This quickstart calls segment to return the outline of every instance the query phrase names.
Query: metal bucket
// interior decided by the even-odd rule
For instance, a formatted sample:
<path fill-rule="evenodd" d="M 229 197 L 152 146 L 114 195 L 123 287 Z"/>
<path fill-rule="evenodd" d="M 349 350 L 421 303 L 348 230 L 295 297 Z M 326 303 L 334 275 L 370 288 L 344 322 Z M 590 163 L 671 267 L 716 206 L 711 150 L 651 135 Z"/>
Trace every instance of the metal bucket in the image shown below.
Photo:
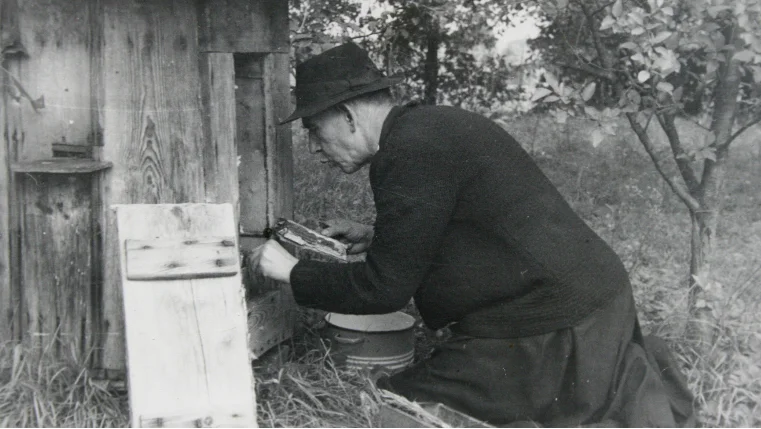
<path fill-rule="evenodd" d="M 389 373 L 398 372 L 411 364 L 414 356 L 414 336 L 413 327 L 415 321 L 413 317 L 401 312 L 376 315 L 350 315 L 334 313 L 327 314 L 325 318 L 326 323 L 323 336 L 330 346 L 331 354 L 336 362 L 345 364 L 346 367 L 356 369 L 380 369 Z"/>

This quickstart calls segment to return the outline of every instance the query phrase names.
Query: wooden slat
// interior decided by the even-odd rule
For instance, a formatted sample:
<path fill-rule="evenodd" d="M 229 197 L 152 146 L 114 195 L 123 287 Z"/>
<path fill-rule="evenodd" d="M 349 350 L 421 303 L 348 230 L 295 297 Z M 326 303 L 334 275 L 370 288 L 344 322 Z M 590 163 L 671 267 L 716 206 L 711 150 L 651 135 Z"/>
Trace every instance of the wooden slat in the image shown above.
<path fill-rule="evenodd" d="M 126 277 L 130 280 L 167 280 L 224 277 L 232 276 L 239 273 L 240 269 L 239 256 L 235 247 L 235 237 L 199 237 L 192 239 L 176 239 L 126 240 Z"/>
<path fill-rule="evenodd" d="M 174 416 L 141 417 L 140 427 L 153 428 L 169 428 L 173 427 L 180 428 L 186 428 L 195 427 L 199 428 L 206 427 L 249 427 L 244 415 L 233 414 L 211 413 L 202 413 L 197 410 L 192 410 L 182 415 Z"/>
<path fill-rule="evenodd" d="M 265 95 L 263 76 L 263 55 L 235 55 L 235 66 L 237 134 L 237 148 L 240 159 L 239 174 L 240 202 L 240 231 L 244 234 L 261 234 L 268 225 L 267 202 L 266 140 L 265 131 L 266 124 Z M 248 243 L 243 243 L 245 249 Z"/>
<path fill-rule="evenodd" d="M 92 351 L 92 367 L 93 371 L 102 369 L 102 355 L 105 326 L 103 322 L 103 281 L 104 269 L 103 265 L 105 237 L 103 233 L 106 220 L 106 210 L 103 204 L 103 196 L 107 190 L 104 173 L 91 175 L 91 202 L 92 206 L 91 231 L 93 236 L 92 247 L 92 302 L 90 313 L 93 325 L 93 330 L 89 335 L 88 342 L 96 346 Z M 104 72 L 103 65 L 103 53 L 105 49 L 103 37 L 103 5 L 101 1 L 89 1 L 88 6 L 91 19 L 89 23 L 90 31 L 90 117 L 92 132 L 92 138 L 87 142 L 92 148 L 91 156 L 94 161 L 99 162 L 103 161 L 103 134 L 102 130 L 104 90 L 103 85 Z"/>
<path fill-rule="evenodd" d="M 199 25 L 199 42 L 201 51 L 206 52 L 248 53 L 263 52 L 277 52 L 288 53 L 289 45 L 288 6 L 288 0 L 201 0 L 201 6 L 202 10 Z"/>
<path fill-rule="evenodd" d="M 234 205 L 237 226 L 240 212 L 239 200 L 236 133 L 235 74 L 233 54 L 219 53 L 201 53 L 200 58 L 200 67 L 204 116 L 205 145 L 203 150 L 206 203 L 230 203 Z"/>
<path fill-rule="evenodd" d="M 254 383 L 247 346 L 246 310 L 240 276 L 187 280 L 132 281 L 122 276 L 128 355 L 130 407 L 133 427 L 140 427 L 142 419 L 173 416 L 197 419 L 200 410 L 210 410 L 205 415 L 239 415 L 244 426 L 256 426 Z M 212 205 L 208 204 L 154 205 L 114 205 L 119 233 L 118 240 L 122 249 L 126 240 L 148 240 L 158 236 L 167 239 L 192 239 L 205 236 L 235 236 L 233 209 L 230 204 Z M 122 252 L 122 268 L 126 262 L 126 254 Z"/>
<path fill-rule="evenodd" d="M 70 358 L 73 350 L 75 357 L 83 358 L 93 344 L 88 344 L 86 334 L 93 329 L 90 313 L 91 303 L 91 237 L 90 226 L 92 213 L 89 196 L 91 183 L 88 176 L 65 176 L 44 174 L 24 177 L 22 181 L 24 222 L 23 227 L 23 244 L 21 258 L 24 283 L 23 293 L 25 305 L 24 342 L 35 348 L 65 347 L 60 351 Z"/>
<path fill-rule="evenodd" d="M 9 211 L 11 210 L 11 177 L 9 167 L 11 158 L 6 131 L 6 105 L 9 101 L 5 90 L 0 97 L 0 343 L 14 339 L 15 312 L 14 307 L 14 286 L 11 280 L 11 271 L 10 267 L 11 261 L 11 228 Z M 12 43 L 10 32 L 6 35 L 11 27 L 10 23 L 14 22 L 16 17 L 11 17 L 9 7 L 12 3 L 15 7 L 15 1 L 0 2 L 0 24 L 3 28 L 2 33 L 3 37 L 0 41 L 3 46 Z M 0 82 L 4 88 L 8 83 L 7 76 L 1 76 Z"/>
<path fill-rule="evenodd" d="M 280 120 L 287 117 L 289 108 L 289 69 L 288 54 L 275 54 L 267 54 L 261 61 L 262 73 L 264 124 L 264 133 L 266 181 L 266 203 L 266 226 L 273 227 L 279 218 L 291 219 L 293 215 L 293 200 L 292 175 L 293 161 L 291 147 L 290 125 L 278 125 Z M 269 281 L 258 281 L 252 289 L 275 290 L 264 295 L 254 298 L 258 302 L 264 302 L 268 299 L 275 298 L 271 305 L 258 310 L 256 305 L 250 305 L 252 312 L 249 316 L 251 332 L 258 334 L 252 336 L 251 349 L 259 355 L 278 343 L 292 336 L 295 328 L 297 307 L 288 284 Z M 266 310 L 269 318 L 279 323 L 272 323 L 258 316 Z"/>
<path fill-rule="evenodd" d="M 11 170 L 16 173 L 39 173 L 62 174 L 70 174 L 91 173 L 111 168 L 114 164 L 110 162 L 97 161 L 86 159 L 71 158 L 63 159 L 29 161 L 16 163 L 11 164 Z"/>
<path fill-rule="evenodd" d="M 204 172 L 204 139 L 196 28 L 197 10 L 195 0 L 102 0 L 104 21 L 102 66 L 103 70 L 103 160 L 113 162 L 114 166 L 106 175 L 103 186 L 105 206 L 115 203 L 173 203 L 205 201 Z M 104 254 L 103 325 L 107 335 L 104 343 L 103 364 L 105 368 L 124 368 L 123 317 L 119 287 L 119 257 L 115 242 L 116 232 L 114 223 L 107 219 L 104 234 Z"/>
<path fill-rule="evenodd" d="M 265 137 L 267 146 L 268 196 L 268 224 L 273 226 L 278 218 L 290 219 L 293 215 L 293 160 L 291 140 L 291 124 L 279 125 L 280 121 L 290 114 L 289 55 L 276 53 L 267 55 L 264 62 L 264 85 L 266 121 Z"/>

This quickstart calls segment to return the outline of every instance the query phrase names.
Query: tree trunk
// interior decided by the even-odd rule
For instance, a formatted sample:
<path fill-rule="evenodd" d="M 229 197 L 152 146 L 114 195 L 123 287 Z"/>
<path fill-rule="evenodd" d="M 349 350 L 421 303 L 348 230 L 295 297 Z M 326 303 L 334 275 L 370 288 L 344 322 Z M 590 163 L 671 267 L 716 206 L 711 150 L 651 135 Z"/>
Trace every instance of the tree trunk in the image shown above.
<path fill-rule="evenodd" d="M 713 343 L 715 320 L 710 303 L 711 301 L 704 290 L 709 277 L 709 266 L 707 262 L 710 258 L 713 230 L 710 224 L 715 222 L 716 216 L 710 211 L 691 211 L 691 251 L 689 289 L 688 299 L 690 316 L 687 326 L 687 337 L 695 342 L 696 348 L 705 350 Z"/>
<path fill-rule="evenodd" d="M 730 143 L 737 110 L 737 100 L 740 88 L 741 73 L 739 62 L 731 60 L 733 52 L 728 52 L 718 72 L 718 82 L 714 98 L 714 110 L 711 127 L 716 141 L 711 145 L 715 150 L 715 160 L 708 159 L 704 160 L 703 174 L 696 197 L 700 202 L 700 210 L 691 210 L 692 230 L 691 248 L 692 252 L 690 271 L 690 321 L 688 327 L 688 336 L 697 342 L 698 349 L 705 350 L 712 345 L 716 321 L 711 308 L 712 298 L 700 282 L 710 282 L 708 262 L 711 256 L 712 240 L 716 233 L 720 214 L 723 207 L 725 175 Z M 700 280 L 696 282 L 695 275 Z"/>
<path fill-rule="evenodd" d="M 423 103 L 427 105 L 435 105 L 437 101 L 439 64 L 438 57 L 439 46 L 441 42 L 438 25 L 432 23 L 428 35 L 426 56 L 424 72 L 424 78 L 425 90 Z"/>

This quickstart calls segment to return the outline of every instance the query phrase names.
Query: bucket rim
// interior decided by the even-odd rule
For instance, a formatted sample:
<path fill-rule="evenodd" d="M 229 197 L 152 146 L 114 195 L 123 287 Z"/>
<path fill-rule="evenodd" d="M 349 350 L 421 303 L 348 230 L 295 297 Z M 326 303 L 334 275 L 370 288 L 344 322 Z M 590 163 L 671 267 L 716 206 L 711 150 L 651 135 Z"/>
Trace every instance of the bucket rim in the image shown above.
<path fill-rule="evenodd" d="M 325 315 L 325 322 L 329 325 L 339 329 L 367 333 L 382 333 L 406 331 L 413 328 L 415 321 L 415 317 L 400 311 L 391 313 L 363 315 L 348 314 L 344 314 L 332 312 Z"/>

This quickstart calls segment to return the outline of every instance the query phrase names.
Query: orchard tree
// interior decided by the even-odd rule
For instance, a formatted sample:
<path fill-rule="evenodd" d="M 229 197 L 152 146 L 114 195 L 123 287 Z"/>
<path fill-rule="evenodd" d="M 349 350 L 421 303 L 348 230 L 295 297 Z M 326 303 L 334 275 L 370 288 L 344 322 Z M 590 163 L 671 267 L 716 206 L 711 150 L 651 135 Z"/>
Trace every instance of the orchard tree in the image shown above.
<path fill-rule="evenodd" d="M 362 3 L 351 0 L 299 0 L 290 4 L 292 55 L 294 62 L 300 62 L 337 44 L 350 40 L 365 47 L 376 62 L 383 64 L 388 75 L 402 70 L 407 78 L 401 86 L 402 99 L 420 98 L 427 105 L 444 101 L 450 104 L 486 110 L 503 104 L 513 93 L 507 89 L 509 70 L 502 58 L 492 55 L 476 55 L 477 52 L 487 52 L 495 46 L 496 34 L 491 30 L 502 18 L 507 7 L 498 0 L 381 0 Z M 375 14 L 361 13 L 370 4 L 382 11 Z"/>
<path fill-rule="evenodd" d="M 384 29 L 382 36 L 378 41 L 378 50 L 384 53 L 385 61 L 398 66 L 409 75 L 409 91 L 421 98 L 425 104 L 436 104 L 443 101 L 457 106 L 488 109 L 501 105 L 513 94 L 506 88 L 510 71 L 503 58 L 490 54 L 496 42 L 496 35 L 493 29 L 507 9 L 503 2 L 492 0 L 469 1 L 463 0 L 381 0 L 381 4 L 387 5 L 390 9 L 371 27 Z M 486 55 L 476 55 L 479 51 Z"/>
<path fill-rule="evenodd" d="M 548 106 L 560 122 L 570 115 L 587 116 L 599 124 L 592 134 L 593 145 L 597 145 L 608 135 L 615 134 L 614 120 L 620 117 L 625 118 L 663 179 L 689 210 L 692 225 L 689 294 L 690 321 L 687 334 L 704 347 L 712 343 L 714 320 L 708 262 L 721 210 L 729 149 L 737 137 L 761 121 L 761 103 L 759 99 L 761 76 L 761 3 L 754 0 L 556 0 L 539 2 L 549 24 L 537 46 L 543 49 L 548 68 L 555 70 L 545 74 L 546 85 L 535 92 L 533 99 Z M 674 121 L 679 117 L 698 122 L 706 131 L 705 141 L 692 148 Z M 660 157 L 647 129 L 656 122 L 665 133 L 670 151 L 668 158 Z"/>

